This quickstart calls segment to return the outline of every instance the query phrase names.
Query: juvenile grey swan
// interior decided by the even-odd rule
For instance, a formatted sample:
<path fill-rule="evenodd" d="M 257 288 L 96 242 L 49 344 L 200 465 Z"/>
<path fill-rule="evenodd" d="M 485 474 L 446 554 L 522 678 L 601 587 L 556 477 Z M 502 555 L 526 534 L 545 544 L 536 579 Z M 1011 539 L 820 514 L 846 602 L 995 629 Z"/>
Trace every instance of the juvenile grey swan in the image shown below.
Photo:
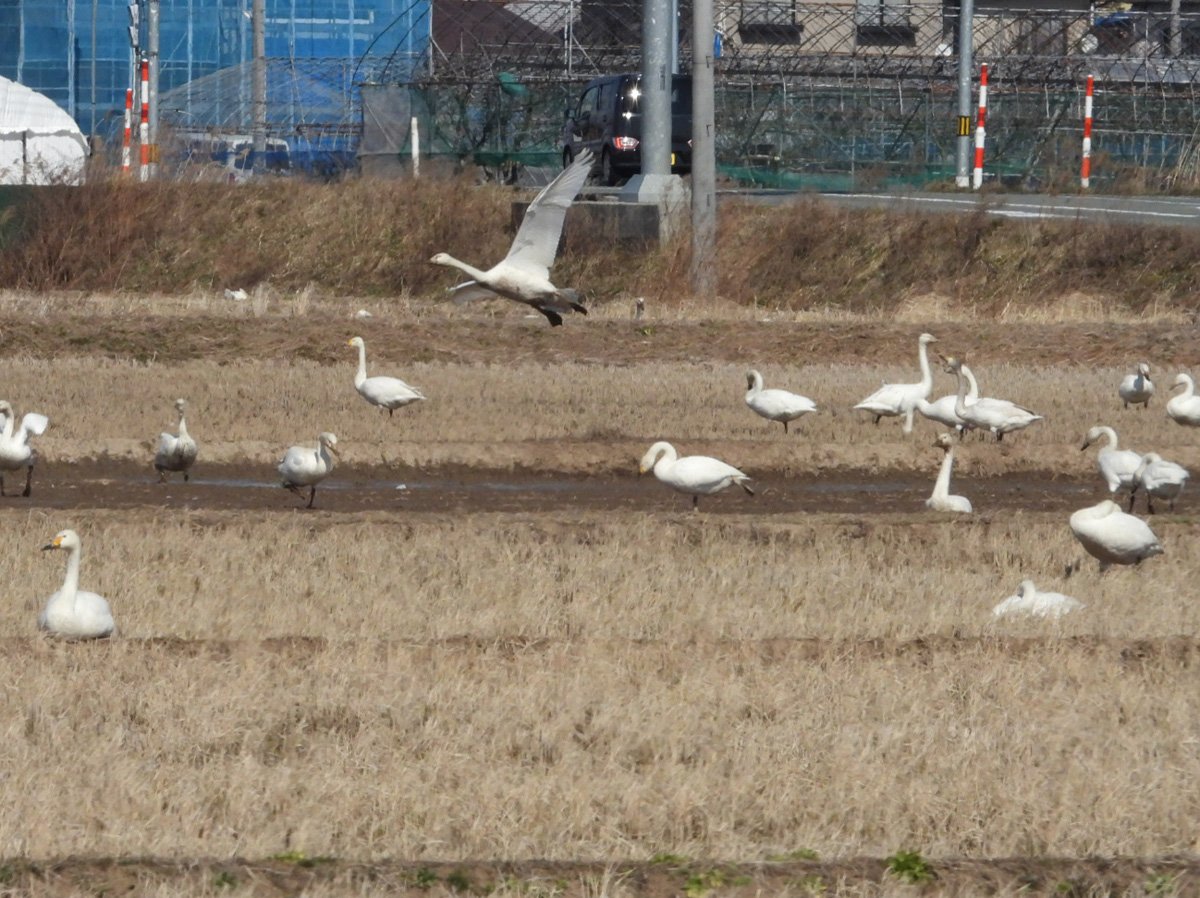
<path fill-rule="evenodd" d="M 198 455 L 198 447 L 196 442 L 190 435 L 187 429 L 185 418 L 186 401 L 181 398 L 175 400 L 174 406 L 178 414 L 178 436 L 167 432 L 161 433 L 159 444 L 154 461 L 154 466 L 160 477 L 160 482 L 166 482 L 168 472 L 182 472 L 185 483 L 189 478 L 189 472 Z"/>

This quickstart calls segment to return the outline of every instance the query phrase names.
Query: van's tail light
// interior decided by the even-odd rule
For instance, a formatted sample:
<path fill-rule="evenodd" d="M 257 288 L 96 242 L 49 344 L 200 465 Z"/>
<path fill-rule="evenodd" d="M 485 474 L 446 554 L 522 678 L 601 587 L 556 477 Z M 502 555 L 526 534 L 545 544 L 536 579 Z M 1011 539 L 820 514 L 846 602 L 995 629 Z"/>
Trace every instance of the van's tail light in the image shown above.
<path fill-rule="evenodd" d="M 620 150 L 633 150 L 637 149 L 639 142 L 637 138 L 616 136 L 618 137 L 613 137 L 612 142 L 615 149 Z"/>

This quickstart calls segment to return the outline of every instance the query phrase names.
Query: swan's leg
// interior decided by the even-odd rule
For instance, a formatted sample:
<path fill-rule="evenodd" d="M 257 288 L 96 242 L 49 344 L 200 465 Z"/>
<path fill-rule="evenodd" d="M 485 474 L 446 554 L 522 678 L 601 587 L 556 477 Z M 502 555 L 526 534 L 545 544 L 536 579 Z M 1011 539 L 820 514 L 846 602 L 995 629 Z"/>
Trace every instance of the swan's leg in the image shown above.
<path fill-rule="evenodd" d="M 388 410 L 389 418 L 393 417 L 394 409 L 390 408 Z"/>
<path fill-rule="evenodd" d="M 692 512 L 698 512 L 698 495 L 693 493 L 692 508 Z"/>
<path fill-rule="evenodd" d="M 1130 491 L 1130 497 L 1128 510 L 1129 514 L 1133 512 L 1136 495 L 1136 489 Z M 1152 509 L 1150 506 L 1149 494 L 1147 494 L 1147 500 L 1148 508 L 1150 508 L 1150 513 L 1153 513 Z"/>
<path fill-rule="evenodd" d="M 31 494 L 31 484 L 33 468 L 32 463 L 27 469 L 27 477 L 25 486 L 22 493 L 22 497 L 29 497 Z"/>
<path fill-rule="evenodd" d="M 0 496 L 5 496 L 4 487 L 3 476 L 0 476 Z"/>
<path fill-rule="evenodd" d="M 788 434 L 788 422 L 789 421 L 785 420 L 782 422 L 785 435 Z"/>
<path fill-rule="evenodd" d="M 909 409 L 906 414 L 903 426 L 903 432 L 906 434 L 911 434 L 913 427 L 914 409 Z"/>
<path fill-rule="evenodd" d="M 1148 514 L 1155 514 L 1152 503 L 1152 498 L 1151 494 L 1147 491 L 1147 506 Z M 1130 510 L 1132 511 L 1132 501 Z M 1170 509 L 1173 510 L 1173 507 Z"/>
<path fill-rule="evenodd" d="M 156 470 L 159 476 L 159 483 L 163 483 L 167 482 L 167 473 L 165 469 L 156 465 Z"/>
<path fill-rule="evenodd" d="M 310 488 L 310 494 L 308 502 L 306 508 L 312 508 L 315 497 L 316 486 L 312 485 Z"/>
<path fill-rule="evenodd" d="M 188 482 L 189 478 L 189 472 L 185 470 L 183 473 L 183 478 L 185 482 Z"/>
<path fill-rule="evenodd" d="M 876 414 L 874 423 L 877 425 L 881 422 L 882 415 L 880 415 Z"/>

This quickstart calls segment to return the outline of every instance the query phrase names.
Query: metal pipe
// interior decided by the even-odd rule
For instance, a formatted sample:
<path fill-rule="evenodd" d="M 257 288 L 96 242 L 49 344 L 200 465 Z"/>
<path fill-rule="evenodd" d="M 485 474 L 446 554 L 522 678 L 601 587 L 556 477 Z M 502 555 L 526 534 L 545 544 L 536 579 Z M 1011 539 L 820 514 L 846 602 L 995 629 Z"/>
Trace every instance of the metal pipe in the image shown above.
<path fill-rule="evenodd" d="M 972 78 L 973 74 L 973 0 L 960 0 L 958 46 L 958 97 L 956 186 L 963 188 L 970 187 L 970 169 L 972 140 L 971 123 Z"/>
<path fill-rule="evenodd" d="M 255 175 L 261 174 L 265 166 L 266 146 L 266 92 L 265 29 L 265 0 L 253 0 L 252 9 L 253 52 L 252 86 L 253 170 Z"/>
<path fill-rule="evenodd" d="M 716 295 L 717 285 L 715 252 L 717 227 L 716 210 L 715 125 L 714 102 L 715 37 L 712 0 L 693 0 L 693 38 L 692 95 L 693 115 L 692 138 L 692 232 L 691 287 L 696 297 L 710 298 Z"/>
<path fill-rule="evenodd" d="M 642 175 L 670 175 L 671 122 L 671 77 L 669 67 L 669 33 L 668 22 L 671 5 L 669 0 L 643 0 L 643 31 L 641 96 L 639 102 L 642 119 L 642 129 L 640 149 Z"/>
<path fill-rule="evenodd" d="M 159 37 L 160 25 L 160 0 L 147 0 L 147 51 L 149 62 L 148 138 L 149 142 L 149 177 L 154 178 L 157 174 L 159 157 L 158 146 L 159 128 L 158 105 L 160 61 L 160 41 Z"/>

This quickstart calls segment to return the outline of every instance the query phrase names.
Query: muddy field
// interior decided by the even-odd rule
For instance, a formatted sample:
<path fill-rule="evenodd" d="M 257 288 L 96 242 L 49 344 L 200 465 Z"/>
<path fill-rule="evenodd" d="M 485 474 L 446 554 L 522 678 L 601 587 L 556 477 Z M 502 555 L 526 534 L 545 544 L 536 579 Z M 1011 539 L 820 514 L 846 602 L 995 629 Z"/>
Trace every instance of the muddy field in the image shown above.
<path fill-rule="evenodd" d="M 675 309 L 636 323 L 617 304 L 552 330 L 503 306 L 472 318 L 442 306 L 372 304 L 370 319 L 350 317 L 362 303 L 330 297 L 232 307 L 211 296 L 165 297 L 0 297 L 0 353 L 12 402 L 50 416 L 29 498 L 9 474 L 0 511 L 9 599 L 0 612 L 0 670 L 8 711 L 0 773 L 8 797 L 0 821 L 0 892 L 26 895 L 508 894 L 542 898 L 794 895 L 1185 895 L 1195 893 L 1200 610 L 1193 599 L 1200 554 L 1190 489 L 1175 512 L 1149 518 L 1168 552 L 1136 568 L 1101 574 L 1070 537 L 1066 516 L 1106 495 L 1080 435 L 1097 422 L 1117 427 L 1125 444 L 1200 466 L 1200 438 L 1162 413 L 1174 373 L 1200 361 L 1200 333 L 1188 319 L 984 321 L 923 317 L 937 302 L 919 303 L 899 322 L 714 310 L 696 319 Z M 915 335 L 936 332 L 940 351 L 966 354 L 990 390 L 1041 411 L 1046 420 L 1001 442 L 970 436 L 958 444 L 953 487 L 977 508 L 968 518 L 924 509 L 940 457 L 929 421 L 906 437 L 895 420 L 874 424 L 848 407 L 883 381 L 916 380 Z M 84 536 L 83 586 L 110 597 L 121 635 L 106 644 L 60 644 L 36 636 L 35 613 L 62 578 L 62 559 L 39 548 L 63 526 Z M 664 438 L 743 466 L 756 488 L 691 502 L 635 469 L 650 441 Z M 344 455 L 310 510 L 280 486 L 273 467 L 284 449 L 331 429 Z M 371 372 L 403 376 L 430 397 L 388 419 L 354 395 L 348 336 L 366 337 Z M 740 401 L 747 366 L 819 402 L 790 435 L 754 417 Z M 1061 621 L 998 621 L 989 610 L 1025 577 L 1083 599 L 1087 608 Z M 189 482 L 159 483 L 149 460 L 181 394 L 202 453 Z M 1143 357 L 1153 365 L 1160 392 L 1147 412 L 1121 409 L 1114 382 Z M 934 396 L 953 387 L 939 370 Z"/>

